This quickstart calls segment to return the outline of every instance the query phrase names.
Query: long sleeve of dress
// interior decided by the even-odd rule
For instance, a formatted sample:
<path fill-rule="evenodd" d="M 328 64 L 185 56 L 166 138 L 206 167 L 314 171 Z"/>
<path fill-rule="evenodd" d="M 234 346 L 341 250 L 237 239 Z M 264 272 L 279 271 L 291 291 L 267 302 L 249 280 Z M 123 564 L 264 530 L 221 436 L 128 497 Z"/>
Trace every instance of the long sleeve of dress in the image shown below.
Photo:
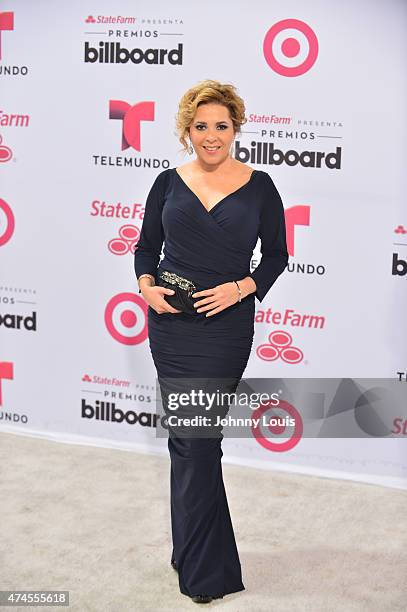
<path fill-rule="evenodd" d="M 259 301 L 261 302 L 277 279 L 286 267 L 288 262 L 288 254 L 286 242 L 286 232 L 284 210 L 281 198 L 270 176 L 266 173 L 264 200 L 260 220 L 260 226 L 259 235 L 261 242 L 261 250 L 262 256 L 260 262 L 254 271 L 248 275 L 255 281 L 257 288 L 255 294 Z"/>
<path fill-rule="evenodd" d="M 141 231 L 138 243 L 134 255 L 134 266 L 136 277 L 139 278 L 141 274 L 148 273 L 154 276 L 159 262 L 164 238 L 164 234 L 161 217 L 164 202 L 165 184 L 165 170 L 157 176 L 150 190 L 146 200 L 145 209 Z"/>

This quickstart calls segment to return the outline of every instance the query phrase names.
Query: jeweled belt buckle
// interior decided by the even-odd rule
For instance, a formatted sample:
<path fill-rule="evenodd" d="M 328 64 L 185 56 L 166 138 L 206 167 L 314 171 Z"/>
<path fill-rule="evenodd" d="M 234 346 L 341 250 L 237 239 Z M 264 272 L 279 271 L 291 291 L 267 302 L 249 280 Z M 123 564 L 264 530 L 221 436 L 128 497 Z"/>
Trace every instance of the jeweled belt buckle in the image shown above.
<path fill-rule="evenodd" d="M 189 298 L 196 289 L 196 287 L 193 282 L 172 272 L 164 271 L 160 274 L 160 278 L 171 284 L 175 285 L 187 291 Z"/>

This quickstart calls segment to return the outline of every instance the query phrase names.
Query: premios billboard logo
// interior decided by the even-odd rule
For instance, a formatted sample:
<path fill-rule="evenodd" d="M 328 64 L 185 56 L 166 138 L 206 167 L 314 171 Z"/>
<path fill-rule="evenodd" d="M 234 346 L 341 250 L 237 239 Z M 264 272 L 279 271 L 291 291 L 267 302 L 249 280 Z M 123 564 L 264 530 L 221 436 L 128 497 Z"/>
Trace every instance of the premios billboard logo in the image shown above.
<path fill-rule="evenodd" d="M 266 166 L 285 166 L 317 169 L 342 170 L 342 146 L 337 146 L 334 151 L 325 151 L 327 139 L 341 142 L 343 135 L 343 122 L 336 118 L 332 119 L 296 116 L 289 113 L 279 112 L 265 112 L 260 108 L 248 110 L 246 131 L 242 129 L 242 135 L 247 134 L 251 141 L 242 143 L 239 139 L 235 143 L 235 158 L 244 163 L 248 162 Z"/>
<path fill-rule="evenodd" d="M 155 19 L 131 16 L 113 15 L 88 15 L 84 20 L 88 29 L 85 34 L 92 36 L 91 41 L 84 41 L 84 64 L 110 64 L 135 66 L 140 64 L 177 66 L 183 64 L 183 44 L 179 43 L 170 48 L 164 42 L 160 45 L 158 40 L 162 35 L 166 41 L 182 36 L 180 29 L 183 20 L 177 19 Z M 137 40 L 137 46 L 131 45 L 133 40 Z M 101 39 L 95 42 L 95 34 Z M 159 23 L 158 28 L 151 24 Z M 97 31 L 94 31 L 93 26 L 97 26 Z M 171 31 L 174 27 L 176 31 Z"/>

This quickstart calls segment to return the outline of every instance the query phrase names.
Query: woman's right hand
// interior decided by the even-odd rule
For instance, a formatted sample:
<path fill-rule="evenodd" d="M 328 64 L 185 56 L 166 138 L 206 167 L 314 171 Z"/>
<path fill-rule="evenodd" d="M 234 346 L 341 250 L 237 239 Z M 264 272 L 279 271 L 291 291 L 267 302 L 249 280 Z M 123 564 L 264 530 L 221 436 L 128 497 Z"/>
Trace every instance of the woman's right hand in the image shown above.
<path fill-rule="evenodd" d="M 146 286 L 141 289 L 141 293 L 143 297 L 146 301 L 158 314 L 162 314 L 167 312 L 174 313 L 180 313 L 183 311 L 178 310 L 173 307 L 164 299 L 164 295 L 172 295 L 175 293 L 174 290 L 160 286 Z"/>

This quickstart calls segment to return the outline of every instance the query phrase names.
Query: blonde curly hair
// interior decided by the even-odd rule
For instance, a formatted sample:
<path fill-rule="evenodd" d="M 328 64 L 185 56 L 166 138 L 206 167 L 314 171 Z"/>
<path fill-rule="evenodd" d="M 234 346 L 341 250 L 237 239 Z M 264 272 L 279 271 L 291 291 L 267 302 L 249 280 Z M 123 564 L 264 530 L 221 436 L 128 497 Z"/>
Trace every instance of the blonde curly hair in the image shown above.
<path fill-rule="evenodd" d="M 243 100 L 237 93 L 236 87 L 229 83 L 223 84 L 218 81 L 207 79 L 198 83 L 187 91 L 181 98 L 176 116 L 176 134 L 183 147 L 184 152 L 188 152 L 188 144 L 186 138 L 187 133 L 199 105 L 207 103 L 217 103 L 227 107 L 231 117 L 235 134 L 241 132 L 241 127 L 247 120 L 245 116 L 245 105 Z"/>

